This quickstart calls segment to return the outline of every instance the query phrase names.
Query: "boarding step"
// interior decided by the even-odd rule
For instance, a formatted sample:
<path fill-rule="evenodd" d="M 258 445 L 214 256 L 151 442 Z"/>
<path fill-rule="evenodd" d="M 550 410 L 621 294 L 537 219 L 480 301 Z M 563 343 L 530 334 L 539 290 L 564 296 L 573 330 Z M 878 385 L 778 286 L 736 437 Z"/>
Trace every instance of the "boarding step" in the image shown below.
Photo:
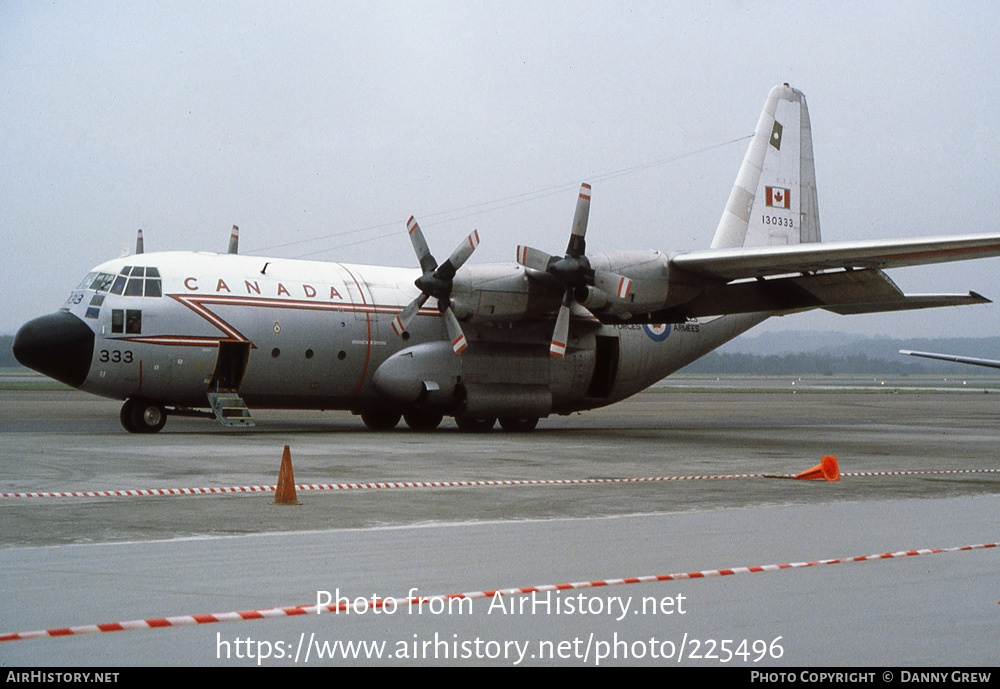
<path fill-rule="evenodd" d="M 208 398 L 213 411 L 219 422 L 226 426 L 232 427 L 243 426 L 255 426 L 249 409 L 239 395 L 233 392 L 208 392 Z"/>

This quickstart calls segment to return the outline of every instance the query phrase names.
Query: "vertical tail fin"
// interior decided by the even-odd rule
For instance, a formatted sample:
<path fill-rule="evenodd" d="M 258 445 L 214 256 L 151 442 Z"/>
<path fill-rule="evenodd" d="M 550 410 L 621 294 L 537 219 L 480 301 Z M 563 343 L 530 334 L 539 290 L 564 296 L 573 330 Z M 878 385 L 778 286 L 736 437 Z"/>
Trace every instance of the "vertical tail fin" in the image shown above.
<path fill-rule="evenodd" d="M 785 84 L 774 87 L 769 94 L 712 243 L 712 248 L 808 243 L 821 241 L 810 119 L 804 93 Z"/>

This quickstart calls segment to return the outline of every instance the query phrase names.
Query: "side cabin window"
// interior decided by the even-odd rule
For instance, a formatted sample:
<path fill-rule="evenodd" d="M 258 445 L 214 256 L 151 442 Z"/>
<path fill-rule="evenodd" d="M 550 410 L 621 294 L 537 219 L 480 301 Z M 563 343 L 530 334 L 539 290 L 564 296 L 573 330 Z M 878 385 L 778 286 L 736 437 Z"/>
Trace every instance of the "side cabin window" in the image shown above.
<path fill-rule="evenodd" d="M 142 314 L 141 310 L 129 309 L 125 310 L 121 309 L 112 309 L 111 332 L 114 334 L 141 334 Z"/>
<path fill-rule="evenodd" d="M 120 334 L 139 335 L 142 331 L 142 309 L 111 309 L 111 332 Z"/>
<path fill-rule="evenodd" d="M 141 310 L 134 310 L 130 309 L 125 311 L 125 317 L 126 333 L 131 334 L 141 334 L 141 329 L 142 314 Z"/>

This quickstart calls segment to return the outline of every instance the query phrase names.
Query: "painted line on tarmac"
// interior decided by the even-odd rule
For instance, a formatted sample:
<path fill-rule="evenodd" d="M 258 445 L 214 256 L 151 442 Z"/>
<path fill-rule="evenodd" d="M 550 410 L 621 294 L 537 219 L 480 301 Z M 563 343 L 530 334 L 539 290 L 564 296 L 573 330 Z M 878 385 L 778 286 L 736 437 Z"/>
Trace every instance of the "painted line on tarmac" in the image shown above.
<path fill-rule="evenodd" d="M 542 479 L 376 482 L 312 484 L 296 484 L 296 491 L 331 491 L 434 488 L 496 487 L 612 484 L 645 483 L 679 481 L 752 479 L 767 478 L 795 478 L 794 474 L 770 474 L 753 473 L 749 474 L 673 476 L 624 478 Z M 248 486 L 111 490 L 91 491 L 21 492 L 0 492 L 0 498 L 84 498 L 178 496 L 276 492 L 276 485 L 254 485 Z M 864 477 L 1000 473 L 1000 469 L 957 469 L 953 470 L 921 470 L 866 472 L 842 472 L 841 477 Z"/>
<path fill-rule="evenodd" d="M 335 604 L 323 605 L 304 605 L 232 612 L 175 616 L 40 630 L 0 634 L 0 642 L 82 635 L 86 634 L 209 624 L 214 623 L 288 617 L 329 612 L 362 612 L 367 610 L 396 609 L 401 606 L 420 606 L 435 601 L 446 601 L 452 599 L 492 599 L 498 596 L 517 596 L 542 592 L 587 589 L 619 585 L 700 579 L 831 565 L 902 558 L 925 555 L 997 548 L 1000 543 L 986 543 L 948 548 L 934 548 L 891 552 L 862 556 L 789 563 L 738 567 L 670 574 L 650 575 L 559 584 L 529 586 L 414 597 L 358 599 L 354 601 L 345 598 Z"/>

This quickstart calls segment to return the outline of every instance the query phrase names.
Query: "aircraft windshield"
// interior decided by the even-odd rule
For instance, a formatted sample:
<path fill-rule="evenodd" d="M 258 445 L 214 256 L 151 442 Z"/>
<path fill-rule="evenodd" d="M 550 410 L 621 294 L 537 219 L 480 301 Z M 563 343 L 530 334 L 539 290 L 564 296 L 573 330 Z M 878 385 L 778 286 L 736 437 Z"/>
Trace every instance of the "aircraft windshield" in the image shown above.
<path fill-rule="evenodd" d="M 99 272 L 93 280 L 89 288 L 96 291 L 101 292 L 108 291 L 114 280 L 114 275 Z"/>
<path fill-rule="evenodd" d="M 162 287 L 160 275 L 158 269 L 154 267 L 132 266 L 125 266 L 118 275 L 107 273 L 91 273 L 81 286 L 100 292 L 109 292 L 116 295 L 123 295 L 127 297 L 141 296 L 152 297 L 162 297 Z"/>

